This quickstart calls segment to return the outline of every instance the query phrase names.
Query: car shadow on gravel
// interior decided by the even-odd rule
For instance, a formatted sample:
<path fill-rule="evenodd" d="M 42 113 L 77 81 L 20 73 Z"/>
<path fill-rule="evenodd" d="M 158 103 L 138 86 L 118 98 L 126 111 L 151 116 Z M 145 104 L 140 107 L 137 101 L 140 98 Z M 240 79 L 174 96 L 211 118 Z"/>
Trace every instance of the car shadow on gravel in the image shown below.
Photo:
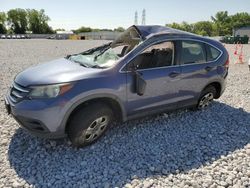
<path fill-rule="evenodd" d="M 12 137 L 8 152 L 10 164 L 15 170 L 19 177 L 23 179 L 28 183 L 37 187 L 46 186 L 65 186 L 88 187 L 91 185 L 94 187 L 106 187 L 123 186 L 135 179 L 142 180 L 146 178 L 159 175 L 164 176 L 177 173 L 181 173 L 207 165 L 217 159 L 243 147 L 250 142 L 250 114 L 242 109 L 235 108 L 223 103 L 215 102 L 211 107 L 203 111 L 196 112 L 185 110 L 163 114 L 131 121 L 115 126 L 106 133 L 106 135 L 93 145 L 80 149 L 72 148 L 67 140 L 51 141 L 36 138 L 29 135 L 21 129 L 18 129 Z"/>

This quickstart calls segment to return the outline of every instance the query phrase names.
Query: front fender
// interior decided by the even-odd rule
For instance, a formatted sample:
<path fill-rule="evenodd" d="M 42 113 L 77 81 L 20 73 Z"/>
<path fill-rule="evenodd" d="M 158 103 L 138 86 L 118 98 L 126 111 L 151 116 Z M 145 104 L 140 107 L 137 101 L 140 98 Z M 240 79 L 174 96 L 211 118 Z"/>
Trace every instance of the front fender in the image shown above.
<path fill-rule="evenodd" d="M 121 109 L 122 113 L 122 121 L 126 121 L 127 117 L 126 112 L 124 105 L 124 101 L 122 101 L 119 97 L 112 93 L 107 92 L 105 93 L 102 89 L 102 93 L 87 93 L 89 94 L 84 93 L 84 97 L 82 96 L 81 95 L 76 97 L 72 100 L 74 102 L 70 102 L 69 107 L 66 112 L 62 121 L 58 129 L 58 130 L 63 131 L 65 131 L 66 126 L 68 119 L 73 111 L 80 105 L 83 104 L 83 103 L 93 99 L 104 98 L 109 98 L 116 101 L 119 105 Z"/>

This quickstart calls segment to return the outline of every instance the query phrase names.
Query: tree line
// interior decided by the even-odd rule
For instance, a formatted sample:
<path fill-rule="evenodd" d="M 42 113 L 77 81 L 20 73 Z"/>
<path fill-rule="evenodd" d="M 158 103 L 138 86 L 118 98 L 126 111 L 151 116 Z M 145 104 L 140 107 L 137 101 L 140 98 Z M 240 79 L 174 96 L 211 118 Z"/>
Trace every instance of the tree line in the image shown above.
<path fill-rule="evenodd" d="M 86 27 L 81 27 L 75 30 L 72 31 L 77 34 L 87 32 L 92 32 L 105 31 L 109 31 L 122 32 L 126 30 L 122 27 L 119 27 L 112 30 L 113 29 L 101 29 Z"/>
<path fill-rule="evenodd" d="M 47 24 L 50 20 L 49 16 L 46 15 L 44 9 L 39 10 L 31 9 L 24 9 L 18 8 L 16 9 L 12 9 L 7 12 L 0 12 L 0 33 L 17 34 L 23 34 L 27 32 L 25 31 L 30 31 L 35 34 L 47 34 L 54 33 L 57 31 L 64 31 L 64 29 L 58 29 L 54 30 Z M 189 24 L 188 22 L 165 24 L 167 26 L 181 30 L 194 33 L 205 36 L 218 36 L 233 35 L 233 29 L 242 27 L 246 26 L 250 26 L 250 14 L 246 12 L 237 13 L 233 15 L 229 15 L 227 11 L 220 11 L 211 17 L 211 21 L 201 21 L 194 23 Z M 119 27 L 113 30 L 109 29 L 98 29 L 87 27 L 81 27 L 72 31 L 77 34 L 79 33 L 97 31 L 115 31 L 122 32 L 125 30 L 123 27 Z"/>
<path fill-rule="evenodd" d="M 0 33 L 19 34 L 25 34 L 27 30 L 33 32 L 31 33 L 39 34 L 52 33 L 54 32 L 52 28 L 47 24 L 50 19 L 45 13 L 44 9 L 39 10 L 31 9 L 24 9 L 19 8 L 15 9 L 12 9 L 5 13 L 6 12 L 0 12 Z"/>
<path fill-rule="evenodd" d="M 211 21 L 201 21 L 194 23 L 190 24 L 186 22 L 178 23 L 166 24 L 166 26 L 185 31 L 194 33 L 205 36 L 221 36 L 232 35 L 233 33 L 233 29 L 248 26 L 250 26 L 250 14 L 246 12 L 238 13 L 237 13 L 233 15 L 229 15 L 227 11 L 221 11 L 214 14 L 216 15 L 211 17 Z"/>
<path fill-rule="evenodd" d="M 0 12 L 0 33 L 4 34 L 8 33 L 9 34 L 24 34 L 27 32 L 25 31 L 30 31 L 35 34 L 51 34 L 56 32 L 57 31 L 66 31 L 63 29 L 58 29 L 54 30 L 48 25 L 48 21 L 50 21 L 50 17 L 45 14 L 45 10 L 43 9 L 39 10 L 31 9 L 24 9 L 18 8 L 16 9 L 12 9 L 5 13 L 6 12 Z M 113 31 L 122 32 L 126 29 L 119 27 L 113 30 L 109 29 L 95 29 L 88 27 L 81 27 L 72 31 L 77 34 L 79 34 L 77 33 L 96 31 Z"/>

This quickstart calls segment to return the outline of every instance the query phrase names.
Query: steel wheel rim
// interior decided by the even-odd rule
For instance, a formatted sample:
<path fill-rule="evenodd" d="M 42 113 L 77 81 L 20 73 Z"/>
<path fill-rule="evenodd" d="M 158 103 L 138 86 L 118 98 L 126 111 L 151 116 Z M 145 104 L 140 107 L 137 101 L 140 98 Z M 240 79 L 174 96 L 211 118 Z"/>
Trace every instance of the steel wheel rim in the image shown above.
<path fill-rule="evenodd" d="M 108 116 L 103 116 L 96 118 L 90 125 L 86 130 L 84 134 L 83 135 L 84 138 L 83 139 L 87 142 L 91 142 L 93 141 L 101 135 L 105 130 L 108 124 L 109 119 Z"/>
<path fill-rule="evenodd" d="M 213 93 L 210 92 L 210 93 L 205 94 L 201 99 L 199 102 L 198 107 L 200 109 L 202 109 L 210 105 L 210 104 L 213 100 L 214 98 Z"/>

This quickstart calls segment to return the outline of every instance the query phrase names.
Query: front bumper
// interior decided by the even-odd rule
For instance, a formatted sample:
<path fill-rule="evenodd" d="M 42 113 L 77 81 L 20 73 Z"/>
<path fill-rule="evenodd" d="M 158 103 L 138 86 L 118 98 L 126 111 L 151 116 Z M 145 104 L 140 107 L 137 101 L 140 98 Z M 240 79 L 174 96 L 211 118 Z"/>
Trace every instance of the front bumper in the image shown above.
<path fill-rule="evenodd" d="M 38 106 L 35 101 L 35 104 L 30 101 L 25 100 L 20 102 L 21 103 L 13 104 L 10 99 L 9 99 L 7 94 L 7 96 L 5 96 L 5 104 L 8 115 L 10 113 L 23 129 L 27 130 L 30 134 L 43 138 L 55 139 L 62 138 L 66 137 L 65 131 L 62 129 L 60 129 L 60 124 L 59 124 L 61 116 L 58 113 L 58 107 L 53 107 L 49 109 L 43 108 L 41 110 L 41 103 L 40 106 L 40 110 Z"/>
<path fill-rule="evenodd" d="M 21 127 L 27 131 L 32 135 L 34 135 L 41 138 L 53 139 L 57 139 L 66 137 L 67 136 L 63 133 L 57 132 L 50 132 L 44 124 L 38 120 L 26 118 L 26 117 L 17 116 L 13 116 L 16 121 L 18 122 Z"/>

